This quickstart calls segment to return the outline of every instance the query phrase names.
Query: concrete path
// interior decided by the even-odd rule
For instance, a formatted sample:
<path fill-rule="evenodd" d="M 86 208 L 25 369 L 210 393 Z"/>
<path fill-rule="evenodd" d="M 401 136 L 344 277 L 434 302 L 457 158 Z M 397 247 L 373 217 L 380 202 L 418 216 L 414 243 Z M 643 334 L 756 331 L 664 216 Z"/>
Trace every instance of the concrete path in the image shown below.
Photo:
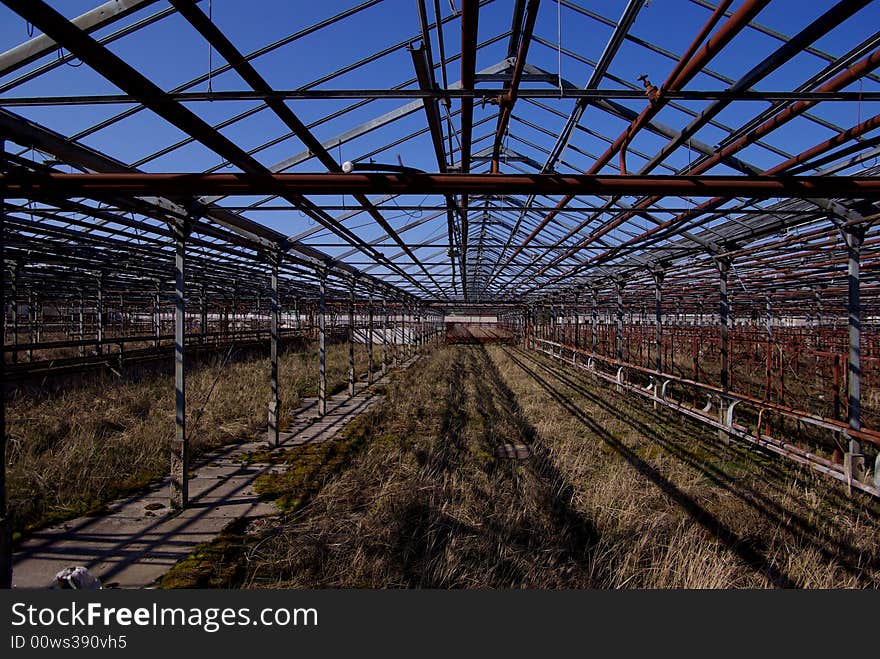
<path fill-rule="evenodd" d="M 107 587 L 136 588 L 150 586 L 178 561 L 190 555 L 198 544 L 212 540 L 229 524 L 236 519 L 277 514 L 279 510 L 271 503 L 263 501 L 254 493 L 254 482 L 259 475 L 285 467 L 264 463 L 243 463 L 241 458 L 250 453 L 267 450 L 264 441 L 228 446 L 200 457 L 190 481 L 190 507 L 176 515 L 168 508 L 169 484 L 167 479 L 144 492 L 111 503 L 107 514 L 76 519 L 37 532 L 23 543 L 14 556 L 13 588 L 45 588 L 57 572 L 69 566 L 84 566 Z M 328 414 L 322 418 L 317 415 L 317 398 L 304 399 L 289 430 L 281 434 L 280 452 L 292 446 L 331 440 L 352 420 L 382 399 L 363 377 L 356 384 L 355 397 L 349 398 L 346 391 L 328 398 Z M 377 376 L 377 384 L 387 383 L 389 379 Z"/>

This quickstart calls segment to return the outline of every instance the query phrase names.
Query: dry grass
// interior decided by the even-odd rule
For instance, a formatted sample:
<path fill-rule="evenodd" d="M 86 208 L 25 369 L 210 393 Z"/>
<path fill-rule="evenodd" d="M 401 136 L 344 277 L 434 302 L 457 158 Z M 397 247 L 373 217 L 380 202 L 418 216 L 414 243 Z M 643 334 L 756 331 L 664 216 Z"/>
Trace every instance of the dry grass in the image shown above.
<path fill-rule="evenodd" d="M 10 443 L 8 475 L 9 507 L 15 530 L 22 532 L 89 512 L 99 512 L 104 503 L 165 476 L 169 467 L 169 444 L 174 431 L 173 378 L 161 374 L 131 383 L 108 379 L 40 398 L 19 395 L 8 402 L 7 419 Z M 269 366 L 267 358 L 201 367 L 187 374 L 188 428 L 194 455 L 224 444 L 248 441 L 265 429 L 269 396 Z M 317 350 L 313 346 L 303 352 L 282 354 L 278 367 L 284 415 L 299 406 L 301 397 L 315 395 L 317 388 Z M 347 379 L 348 344 L 328 346 L 327 365 L 328 390 L 340 390 Z M 356 351 L 357 373 L 367 371 L 367 349 L 359 345 Z"/>
<path fill-rule="evenodd" d="M 791 473 L 785 465 L 744 448 L 724 445 L 704 429 L 613 391 L 549 360 L 512 348 L 443 348 L 388 389 L 388 401 L 364 418 L 358 428 L 370 437 L 348 468 L 324 478 L 307 503 L 243 543 L 235 578 L 222 584 L 250 587 L 460 587 L 601 588 L 876 587 L 880 581 L 880 550 L 876 543 L 880 514 L 875 504 L 862 498 L 848 501 L 839 488 L 807 473 Z M 533 456 L 521 462 L 494 458 L 493 448 L 504 441 L 530 443 Z"/>
<path fill-rule="evenodd" d="M 787 586 L 814 588 L 841 587 L 877 587 L 880 583 L 880 548 L 875 544 L 880 521 L 877 503 L 862 497 L 847 501 L 840 487 L 808 471 L 796 471 L 786 463 L 737 445 L 726 446 L 712 433 L 665 410 L 654 411 L 649 403 L 634 399 L 550 360 L 516 351 L 494 353 L 499 370 L 569 482 L 576 484 L 575 508 L 594 522 L 600 540 L 594 550 L 608 566 L 609 587 L 688 587 L 711 588 Z"/>

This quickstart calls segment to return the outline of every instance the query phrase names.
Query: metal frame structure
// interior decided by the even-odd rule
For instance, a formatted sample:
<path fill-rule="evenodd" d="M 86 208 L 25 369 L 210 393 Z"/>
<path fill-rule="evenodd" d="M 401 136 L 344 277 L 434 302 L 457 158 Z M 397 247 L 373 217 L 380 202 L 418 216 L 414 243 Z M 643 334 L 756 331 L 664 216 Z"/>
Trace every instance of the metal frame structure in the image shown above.
<path fill-rule="evenodd" d="M 699 413 L 725 436 L 749 439 L 878 494 L 877 436 L 863 391 L 876 386 L 878 239 L 880 128 L 880 33 L 867 31 L 880 14 L 877 0 L 827 0 L 801 29 L 789 33 L 778 11 L 788 0 L 679 0 L 662 9 L 640 0 L 620 1 L 617 15 L 586 1 L 366 0 L 280 35 L 269 29 L 273 8 L 263 17 L 268 36 L 254 49 L 214 12 L 211 0 L 115 0 L 68 18 L 57 1 L 3 0 L 2 20 L 33 28 L 34 35 L 0 53 L 0 103 L 4 380 L 37 372 L 44 352 L 69 349 L 71 369 L 173 352 L 178 403 L 172 493 L 174 505 L 186 506 L 187 445 L 183 394 L 188 351 L 248 340 L 271 348 L 269 439 L 278 442 L 280 400 L 277 367 L 279 344 L 292 332 L 320 339 L 322 411 L 327 403 L 323 361 L 328 314 L 346 315 L 350 343 L 361 324 L 372 355 L 375 332 L 381 337 L 383 371 L 399 343 L 414 348 L 437 338 L 444 312 L 462 307 L 492 309 L 527 344 L 692 416 Z M 770 414 L 813 424 L 847 439 L 842 463 L 805 457 L 762 425 Z M 172 33 L 183 53 L 208 52 L 208 68 L 174 85 L 139 52 L 161 47 L 156 34 Z M 346 40 L 365 17 L 386 21 L 389 29 L 336 68 L 308 59 L 315 40 Z M 837 403 L 826 411 L 805 387 L 796 400 L 781 387 L 791 350 L 810 357 L 831 382 L 815 385 Z M 298 63 L 295 87 L 278 86 L 271 61 L 281 55 Z M 684 41 L 671 51 L 657 11 L 671 11 Z M 77 128 L 57 111 L 81 107 L 98 117 Z M 156 130 L 147 153 L 125 147 L 126 136 Z M 676 387 L 715 401 L 707 407 L 686 407 Z M 741 373 L 748 349 L 765 373 L 750 379 Z M 734 417 L 751 404 L 757 426 L 744 430 Z M 72 77 L 63 94 L 45 93 L 60 76 Z M 584 86 L 567 80 L 567 71 L 583 72 Z M 563 40 L 563 21 L 582 36 Z"/>

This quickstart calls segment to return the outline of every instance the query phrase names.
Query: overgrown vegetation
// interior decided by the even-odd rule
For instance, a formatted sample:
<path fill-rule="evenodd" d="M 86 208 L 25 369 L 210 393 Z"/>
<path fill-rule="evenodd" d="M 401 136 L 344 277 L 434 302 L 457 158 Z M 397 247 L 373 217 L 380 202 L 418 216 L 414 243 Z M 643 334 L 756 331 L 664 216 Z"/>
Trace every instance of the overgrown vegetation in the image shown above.
<path fill-rule="evenodd" d="M 237 521 L 166 575 L 162 587 L 460 587 L 597 588 L 870 587 L 880 586 L 880 505 L 859 495 L 849 500 L 841 486 L 743 445 L 724 445 L 713 431 L 593 380 L 589 374 L 520 348 L 474 346 L 440 348 L 411 369 L 393 374 L 383 402 L 361 416 L 333 441 L 248 456 L 252 462 L 284 464 L 287 471 L 260 476 L 257 491 L 280 506 L 281 516 Z M 72 391 L 47 401 L 14 400 L 10 408 L 15 443 L 11 479 L 16 520 L 45 520 L 99 506 L 122 491 L 165 474 L 173 421 L 169 378 Z M 219 380 L 216 366 L 192 373 L 189 382 L 193 414 L 212 385 L 216 387 L 194 438 L 197 451 L 248 438 L 264 428 L 268 389 L 265 359 L 227 366 Z M 314 389 L 316 372 L 313 353 L 285 355 L 281 371 L 288 410 Z M 331 386 L 345 382 L 347 347 L 337 346 L 330 349 L 328 370 Z M 529 448 L 529 458 L 511 460 L 495 450 L 503 444 Z M 22 428 L 29 432 L 28 452 L 22 452 Z"/>
<path fill-rule="evenodd" d="M 211 567 L 202 573 L 201 584 L 254 587 L 519 587 L 542 588 L 622 587 L 705 588 L 789 586 L 814 587 L 876 587 L 880 582 L 880 550 L 876 543 L 880 514 L 876 504 L 861 497 L 849 501 L 838 486 L 738 445 L 725 446 L 708 430 L 592 381 L 588 376 L 541 357 L 512 348 L 444 348 L 389 388 L 387 402 L 359 427 L 364 444 L 346 469 L 318 470 L 321 486 L 279 519 L 240 539 L 235 569 L 231 579 Z M 275 478 L 272 496 L 295 501 L 308 477 Z M 526 460 L 497 459 L 494 448 L 503 443 L 529 444 L 533 454 Z"/>
<path fill-rule="evenodd" d="M 91 512 L 100 512 L 105 503 L 145 486 L 168 474 L 170 442 L 174 432 L 174 401 L 173 378 L 167 375 L 155 375 L 134 382 L 104 380 L 39 398 L 23 395 L 14 397 L 6 404 L 9 439 L 8 473 L 9 507 L 14 529 L 20 533 Z M 215 364 L 195 369 L 187 375 L 188 430 L 194 456 L 225 444 L 253 440 L 266 426 L 269 395 L 268 359 L 256 359 L 247 361 Z M 317 350 L 313 345 L 303 352 L 287 352 L 280 357 L 279 372 L 284 418 L 300 405 L 300 398 L 315 395 L 317 388 Z M 348 377 L 348 345 L 342 344 L 328 346 L 327 361 L 328 390 L 341 390 Z M 367 354 L 365 346 L 356 347 L 356 367 L 358 374 L 367 370 Z"/>

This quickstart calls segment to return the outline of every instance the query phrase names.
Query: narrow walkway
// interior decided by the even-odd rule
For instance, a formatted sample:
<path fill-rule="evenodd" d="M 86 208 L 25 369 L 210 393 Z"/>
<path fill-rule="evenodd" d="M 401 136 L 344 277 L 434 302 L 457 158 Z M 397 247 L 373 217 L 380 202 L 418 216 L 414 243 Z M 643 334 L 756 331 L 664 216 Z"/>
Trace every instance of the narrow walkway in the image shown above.
<path fill-rule="evenodd" d="M 266 440 L 228 446 L 199 457 L 190 481 L 190 507 L 175 515 L 168 507 L 169 483 L 167 479 L 143 492 L 111 503 L 107 515 L 82 517 L 37 532 L 23 543 L 14 556 L 13 588 L 45 588 L 57 572 L 69 566 L 86 566 L 106 587 L 137 588 L 150 586 L 177 562 L 191 554 L 197 545 L 212 540 L 233 521 L 242 518 L 277 514 L 278 510 L 272 503 L 261 500 L 254 490 L 254 482 L 261 474 L 285 468 L 267 463 L 245 463 L 241 459 L 248 454 L 266 449 Z M 368 388 L 365 374 L 356 384 L 354 397 L 349 399 L 347 391 L 328 397 L 327 416 L 318 417 L 316 398 L 306 398 L 294 413 L 294 422 L 287 432 L 282 433 L 280 451 L 293 446 L 332 440 L 356 417 L 383 399 L 372 387 Z M 386 384 L 386 376 L 377 379 L 376 384 Z M 409 368 L 415 359 L 402 365 Z"/>

